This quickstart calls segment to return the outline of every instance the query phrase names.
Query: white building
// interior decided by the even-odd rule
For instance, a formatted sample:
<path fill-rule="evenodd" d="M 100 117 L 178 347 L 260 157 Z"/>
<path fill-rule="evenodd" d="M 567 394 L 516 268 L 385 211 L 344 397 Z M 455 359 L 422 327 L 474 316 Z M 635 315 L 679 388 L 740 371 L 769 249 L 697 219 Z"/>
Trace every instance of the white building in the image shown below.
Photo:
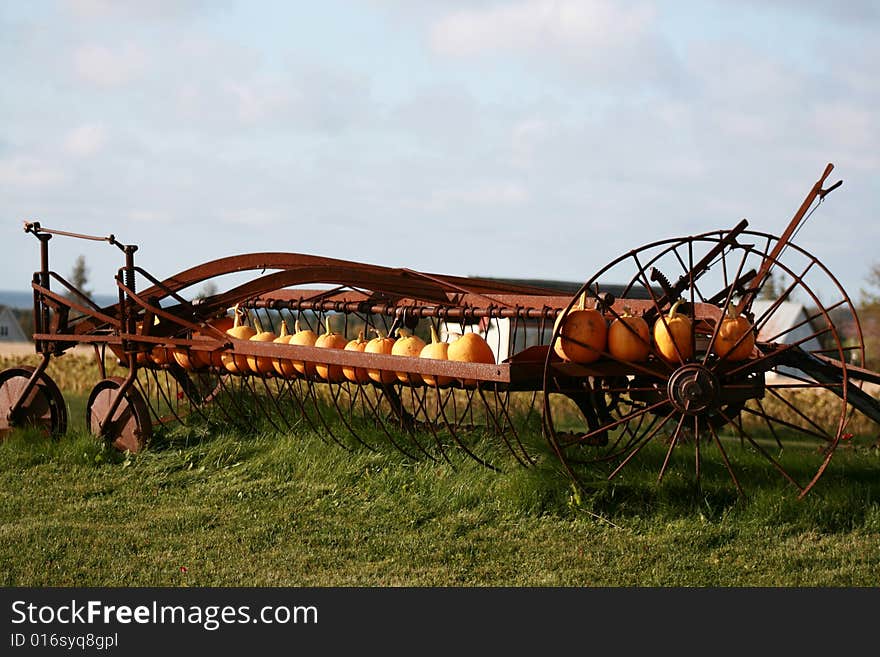
<path fill-rule="evenodd" d="M 28 338 L 23 331 L 14 313 L 8 307 L 2 307 L 0 310 L 0 342 L 27 342 Z"/>

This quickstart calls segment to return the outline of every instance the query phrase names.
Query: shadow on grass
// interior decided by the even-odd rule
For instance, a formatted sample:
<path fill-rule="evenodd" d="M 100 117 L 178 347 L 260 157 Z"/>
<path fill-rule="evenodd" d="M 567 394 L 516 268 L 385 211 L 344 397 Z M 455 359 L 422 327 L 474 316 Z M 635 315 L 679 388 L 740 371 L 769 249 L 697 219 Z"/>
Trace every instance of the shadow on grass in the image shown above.
<path fill-rule="evenodd" d="M 717 524 L 732 516 L 742 521 L 834 532 L 877 523 L 880 494 L 880 450 L 871 447 L 839 448 L 814 489 L 803 500 L 798 499 L 799 490 L 778 473 L 772 462 L 752 448 L 732 441 L 725 448 L 744 493 L 740 495 L 717 450 L 703 450 L 699 483 L 694 474 L 694 450 L 686 444 L 671 451 L 670 464 L 661 482 L 656 481 L 668 451 L 662 441 L 648 446 L 612 480 L 607 479 L 610 467 L 576 466 L 577 485 L 547 444 L 534 417 L 518 428 L 517 435 L 532 462 L 527 468 L 519 464 L 510 449 L 519 450 L 520 444 L 487 431 L 420 431 L 413 433 L 388 422 L 341 420 L 331 408 L 322 408 L 322 416 L 270 418 L 256 414 L 234 418 L 215 409 L 187 419 L 187 424 L 156 425 L 148 448 L 138 456 L 114 451 L 80 428 L 53 442 L 35 432 L 17 431 L 0 448 L 6 453 L 5 462 L 22 468 L 52 461 L 124 468 L 138 460 L 151 461 L 163 471 L 221 467 L 252 460 L 255 468 L 271 468 L 286 477 L 305 462 L 313 469 L 325 469 L 328 478 L 358 487 L 365 468 L 398 469 L 388 486 L 402 486 L 416 479 L 443 504 L 445 498 L 464 508 L 490 504 L 519 515 L 606 520 L 619 527 L 644 519 L 694 519 Z M 773 454 L 797 482 L 810 482 L 823 458 L 817 451 L 788 449 Z M 480 464 L 465 451 L 498 468 L 498 473 Z M 362 440 L 355 439 L 349 430 L 353 428 Z"/>

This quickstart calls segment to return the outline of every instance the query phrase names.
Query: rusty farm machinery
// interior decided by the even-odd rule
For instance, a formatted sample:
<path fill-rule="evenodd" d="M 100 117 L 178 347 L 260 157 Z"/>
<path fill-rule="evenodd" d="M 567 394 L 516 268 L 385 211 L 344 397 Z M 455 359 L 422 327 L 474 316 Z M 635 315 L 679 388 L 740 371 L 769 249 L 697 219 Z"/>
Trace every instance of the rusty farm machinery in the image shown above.
<path fill-rule="evenodd" d="M 824 187 L 833 167 L 828 165 L 780 236 L 749 230 L 745 219 L 732 228 L 659 241 L 629 251 L 603 267 L 576 291 L 483 278 L 449 276 L 292 253 L 256 253 L 216 259 L 160 281 L 134 261 L 137 246 L 109 237 L 81 235 L 25 222 L 25 230 L 40 242 L 41 262 L 32 279 L 35 351 L 42 357 L 37 367 L 13 367 L 0 373 L 0 435 L 26 425 L 56 437 L 67 430 L 67 407 L 60 391 L 47 373 L 48 363 L 78 344 L 94 347 L 97 381 L 86 402 L 86 427 L 108 444 L 133 453 L 146 447 L 158 425 L 218 421 L 245 431 L 260 419 L 285 436 L 304 426 L 346 449 L 395 447 L 412 459 L 443 460 L 457 450 L 494 469 L 501 453 L 528 467 L 543 458 L 557 459 L 576 482 L 587 472 L 614 479 L 632 463 L 646 460 L 662 480 L 672 461 L 687 462 L 697 481 L 708 464 L 727 472 L 738 492 L 744 489 L 739 459 L 744 452 L 794 486 L 801 497 L 816 485 L 840 442 L 846 440 L 854 410 L 880 422 L 880 403 L 862 389 L 864 382 L 880 383 L 880 375 L 864 368 L 865 349 L 855 307 L 835 277 L 813 256 L 791 241 L 803 221 L 840 182 Z M 49 267 L 49 242 L 55 236 L 106 241 L 125 256 L 115 280 L 119 302 L 101 308 Z M 431 345 L 438 334 L 453 343 L 429 354 L 394 351 L 392 343 L 424 335 L 418 346 Z M 454 343 L 473 335 L 490 348 L 489 357 L 450 356 Z M 793 395 L 822 395 L 826 412 L 821 421 Z M 786 465 L 781 452 L 802 450 L 813 460 L 807 471 Z M 109 348 L 126 376 L 109 376 L 104 362 Z M 217 284 L 228 273 L 253 277 L 218 291 Z M 684 317 L 688 329 L 679 340 L 671 325 Z M 779 288 L 771 298 L 761 292 L 771 279 Z M 727 321 L 735 319 L 743 329 L 731 335 Z M 198 286 L 207 285 L 211 294 L 193 295 Z M 371 350 L 369 341 L 386 342 Z"/>

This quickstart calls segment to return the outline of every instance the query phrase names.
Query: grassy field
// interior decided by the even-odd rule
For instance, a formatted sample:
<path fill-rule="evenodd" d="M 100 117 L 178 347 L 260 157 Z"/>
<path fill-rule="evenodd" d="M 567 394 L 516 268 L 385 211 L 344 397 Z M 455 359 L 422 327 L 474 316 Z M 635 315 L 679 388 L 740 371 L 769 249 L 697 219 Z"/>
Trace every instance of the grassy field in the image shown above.
<path fill-rule="evenodd" d="M 504 472 L 494 473 L 462 455 L 452 454 L 451 462 L 412 461 L 393 450 L 342 449 L 305 427 L 283 435 L 256 425 L 248 432 L 210 425 L 161 430 L 148 450 L 133 456 L 107 450 L 82 429 L 83 393 L 67 393 L 73 428 L 56 442 L 22 430 L 0 444 L 0 554 L 3 586 L 823 586 L 876 586 L 880 563 L 880 453 L 867 441 L 839 448 L 817 487 L 803 500 L 759 459 L 745 467 L 746 498 L 738 498 L 723 468 L 706 468 L 699 490 L 693 484 L 690 464 L 676 465 L 659 486 L 654 468 L 630 469 L 612 485 L 598 479 L 577 491 L 552 457 L 542 458 L 536 467 L 524 468 L 507 458 Z M 748 454 L 731 454 L 748 465 Z"/>

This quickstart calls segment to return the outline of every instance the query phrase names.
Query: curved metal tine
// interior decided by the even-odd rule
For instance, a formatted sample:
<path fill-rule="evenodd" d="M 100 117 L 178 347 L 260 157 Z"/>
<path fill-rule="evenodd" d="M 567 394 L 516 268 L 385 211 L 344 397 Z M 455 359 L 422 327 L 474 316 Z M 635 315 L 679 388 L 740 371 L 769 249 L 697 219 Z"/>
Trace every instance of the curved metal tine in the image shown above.
<path fill-rule="evenodd" d="M 495 427 L 497 433 L 502 439 L 509 450 L 520 464 L 527 467 L 531 463 L 530 459 L 525 461 L 517 452 L 508 439 L 495 414 L 491 408 L 480 383 L 477 383 L 477 390 L 486 410 L 487 415 Z M 521 443 L 519 448 L 523 449 Z"/>
<path fill-rule="evenodd" d="M 772 424 L 769 419 L 761 401 L 760 398 L 756 398 L 755 400 L 758 406 L 763 417 L 762 418 L 780 450 L 782 450 L 783 446 Z"/>
<path fill-rule="evenodd" d="M 217 393 L 221 390 L 220 379 L 222 375 L 211 370 L 207 370 L 198 374 L 200 390 L 200 402 L 194 405 L 199 413 L 206 422 L 212 422 L 210 415 L 206 412 L 206 408 L 210 408 L 217 407 L 222 415 L 234 425 L 234 421 L 229 416 L 224 406 L 217 399 L 223 395 Z"/>
<path fill-rule="evenodd" d="M 428 410 L 428 396 L 432 393 L 433 387 L 426 384 L 418 386 L 409 386 L 410 406 L 412 410 L 411 425 L 414 430 L 420 429 L 424 426 L 428 426 L 433 423 Z"/>
<path fill-rule="evenodd" d="M 212 403 L 216 405 L 224 416 L 232 425 L 240 428 L 246 426 L 246 422 L 243 421 L 243 416 L 235 411 L 238 407 L 236 397 L 232 391 L 233 385 L 227 386 L 227 379 L 229 375 L 218 373 L 217 380 L 219 392 L 215 391 L 212 398 Z M 233 408 L 232 413 L 227 408 Z"/>
<path fill-rule="evenodd" d="M 664 417 L 656 423 L 641 441 L 615 468 L 608 476 L 607 479 L 610 480 L 616 476 L 627 464 L 631 460 L 639 453 L 644 446 L 648 444 L 666 423 L 676 412 L 674 408 Z"/>
<path fill-rule="evenodd" d="M 251 394 L 254 406 L 254 411 L 261 417 L 265 418 L 278 433 L 283 433 L 281 428 L 272 417 L 272 413 L 265 410 L 268 405 L 264 403 L 262 397 L 257 390 L 255 385 L 253 385 L 251 379 L 258 378 L 265 384 L 263 377 L 246 375 L 241 377 L 245 382 Z"/>
<path fill-rule="evenodd" d="M 698 488 L 700 484 L 701 466 L 700 441 L 699 415 L 694 415 L 694 429 L 695 451 L 695 478 Z"/>
<path fill-rule="evenodd" d="M 501 430 L 505 432 L 509 430 L 512 434 L 515 441 L 527 462 L 527 465 L 533 465 L 537 462 L 535 458 L 531 456 L 522 441 L 510 413 L 511 393 L 507 390 L 502 390 L 500 384 L 496 383 L 492 385 L 496 403 L 496 416 L 500 416 L 503 422 Z"/>
<path fill-rule="evenodd" d="M 157 392 L 159 393 L 164 400 L 169 413 L 181 424 L 184 424 L 181 418 L 176 414 L 175 405 L 169 397 L 167 389 L 168 385 L 168 378 L 167 371 L 163 371 L 165 378 L 165 385 L 159 382 L 156 370 L 150 369 L 155 379 Z M 158 423 L 164 423 L 163 417 L 158 418 Z"/>
<path fill-rule="evenodd" d="M 661 482 L 669 463 L 673 451 L 678 441 L 686 415 L 682 413 L 675 430 L 671 438 L 669 447 L 667 451 L 660 471 L 658 475 L 657 483 Z"/>
<path fill-rule="evenodd" d="M 285 389 L 289 398 L 293 400 L 299 409 L 299 414 L 300 420 L 305 422 L 311 429 L 326 445 L 330 443 L 324 436 L 318 426 L 311 417 L 304 401 L 305 394 L 301 391 L 304 383 L 307 388 L 311 383 L 300 378 L 294 379 L 284 379 Z M 299 391 L 293 389 L 295 384 Z"/>
<path fill-rule="evenodd" d="M 592 437 L 602 432 L 613 428 L 643 414 L 650 412 L 664 405 L 668 404 L 668 400 L 664 399 L 640 409 L 618 419 L 586 433 L 573 440 L 563 442 L 564 446 L 569 446 L 582 443 Z"/>
<path fill-rule="evenodd" d="M 722 310 L 722 315 L 726 312 L 732 301 L 735 286 L 727 284 L 728 290 Z M 749 250 L 744 250 L 742 259 L 739 264 L 733 280 L 739 280 L 740 277 L 749 255 Z M 711 347 L 716 341 L 722 323 L 719 319 L 713 329 L 712 335 L 708 343 Z M 705 368 L 712 348 L 708 348 L 701 363 Z M 723 258 L 723 262 L 726 262 L 726 258 Z M 725 283 L 726 281 L 726 273 L 725 275 Z"/>
<path fill-rule="evenodd" d="M 410 422 L 413 429 L 419 426 L 420 423 L 419 416 L 427 417 L 425 409 L 425 395 L 421 395 L 417 394 L 416 390 L 427 390 L 426 386 L 420 386 L 410 385 L 405 387 L 409 389 L 409 393 L 411 413 L 411 418 Z"/>
<path fill-rule="evenodd" d="M 426 402 L 424 411 L 425 417 L 425 422 L 429 430 L 433 437 L 438 450 L 446 463 L 454 467 L 446 451 L 440 436 L 437 425 L 436 416 L 433 419 L 428 413 Z M 438 405 L 440 402 L 441 391 L 435 381 L 435 386 L 426 386 L 426 389 L 432 390 L 433 396 L 437 399 Z M 427 402 L 427 394 L 424 401 Z"/>
<path fill-rule="evenodd" d="M 631 255 L 636 264 L 638 274 L 637 277 L 640 283 L 648 293 L 657 316 L 657 320 L 662 322 L 668 334 L 671 335 L 665 314 L 659 304 L 646 276 L 637 254 L 634 251 Z M 671 340 L 673 346 L 680 365 L 684 365 L 684 359 L 675 340 Z M 674 370 L 675 366 L 661 358 L 659 361 L 666 364 L 670 372 Z M 669 301 L 674 304 L 674 299 Z"/>
<path fill-rule="evenodd" d="M 384 397 L 388 402 L 394 414 L 398 419 L 400 424 L 400 428 L 408 435 L 414 445 L 415 444 L 419 451 L 432 461 L 436 461 L 435 457 L 427 451 L 418 439 L 416 435 L 416 430 L 414 424 L 414 416 L 404 407 L 403 398 L 395 389 L 392 384 L 381 384 L 380 386 Z"/>
<path fill-rule="evenodd" d="M 769 461 L 780 474 L 800 491 L 804 493 L 805 489 L 796 482 L 789 473 L 746 432 L 741 422 L 736 422 L 728 416 L 719 407 L 718 412 L 728 423 L 737 428 L 740 434 L 744 438 Z"/>
<path fill-rule="evenodd" d="M 445 404 L 440 405 L 438 396 L 438 409 L 445 426 L 450 433 L 457 446 L 470 457 L 482 465 L 494 471 L 499 472 L 502 470 L 479 456 L 466 446 L 460 438 L 446 415 Z M 448 389 L 453 399 L 453 412 L 456 412 L 455 403 L 455 388 Z"/>
<path fill-rule="evenodd" d="M 281 421 L 288 431 L 292 428 L 285 415 L 278 401 L 277 396 L 270 388 L 266 377 L 258 376 L 258 377 L 262 382 L 267 396 L 271 401 Z M 277 426 L 274 423 L 273 421 L 273 426 Z M 283 431 L 279 428 L 279 432 Z"/>
<path fill-rule="evenodd" d="M 161 423 L 161 418 L 156 407 L 156 404 L 154 404 L 152 395 L 148 389 L 146 388 L 141 380 L 141 377 L 137 377 L 134 382 L 135 385 L 147 403 L 147 406 L 153 418 L 156 423 Z M 147 382 L 149 383 L 149 378 L 147 378 Z"/>
<path fill-rule="evenodd" d="M 477 425 L 474 419 L 474 413 L 473 402 L 476 391 L 474 388 L 463 388 L 467 402 L 461 416 L 464 420 L 469 414 L 470 418 L 470 426 L 476 428 Z"/>
<path fill-rule="evenodd" d="M 297 410 L 289 400 L 290 395 L 285 377 L 273 377 L 274 396 L 282 418 L 289 431 L 293 431 L 302 421 Z"/>
<path fill-rule="evenodd" d="M 307 387 L 310 399 L 322 426 L 327 432 L 330 437 L 334 442 L 347 451 L 351 451 L 350 447 L 347 445 L 336 436 L 320 408 L 320 403 L 315 392 L 315 385 L 308 385 Z M 326 385 L 334 385 L 329 383 Z"/>
<path fill-rule="evenodd" d="M 726 467 L 739 493 L 744 496 L 744 492 L 729 460 L 728 456 L 714 427 L 711 422 L 707 422 L 708 427 L 719 450 Z"/>
<path fill-rule="evenodd" d="M 377 384 L 371 386 L 376 397 L 376 403 L 371 400 L 365 390 L 362 397 L 375 419 L 378 425 L 395 448 L 409 458 L 415 461 L 419 461 L 419 458 L 402 447 L 397 441 L 389 430 L 381 414 L 382 390 Z"/>
<path fill-rule="evenodd" d="M 619 432 L 615 438 L 613 443 L 603 450 L 609 454 L 618 454 L 627 450 L 638 441 L 638 434 L 642 429 L 642 425 L 645 419 L 646 415 L 642 415 L 637 418 L 638 425 L 634 430 L 630 426 L 630 422 L 626 422 L 623 426 L 623 430 Z M 618 447 L 623 440 L 625 436 L 629 437 L 618 453 Z M 650 424 L 647 430 L 649 431 L 653 424 Z M 659 416 L 655 416 L 654 418 L 655 422 Z"/>
<path fill-rule="evenodd" d="M 235 413 L 237 427 L 245 429 L 251 427 L 253 418 L 253 408 L 245 404 L 242 398 L 243 396 L 241 391 L 244 389 L 244 383 L 240 380 L 245 377 L 238 375 L 233 375 L 227 390 L 227 397 L 237 412 Z M 221 377 L 221 385 L 225 386 L 224 379 Z"/>
<path fill-rule="evenodd" d="M 193 381 L 186 372 L 182 372 L 183 376 L 185 376 L 191 387 L 183 386 L 183 391 L 186 396 L 190 406 L 205 422 L 210 422 L 210 419 L 205 412 L 205 406 L 213 401 L 211 394 L 205 395 L 206 380 L 210 380 L 210 374 L 203 372 L 196 372 L 195 375 L 198 381 Z M 198 395 L 198 400 L 193 395 L 193 387 Z M 214 385 L 212 391 L 218 386 Z"/>
<path fill-rule="evenodd" d="M 353 397 L 349 388 L 350 382 L 346 382 L 335 385 L 335 390 L 331 386 L 330 395 L 339 417 L 341 421 L 348 431 L 358 442 L 371 451 L 376 452 L 377 450 L 363 439 L 358 432 L 355 431 L 352 425 L 352 419 L 351 414 L 354 403 Z M 344 387 L 345 385 L 345 390 L 349 400 L 348 409 L 348 415 L 339 403 L 339 396 Z M 361 387 L 357 386 L 358 390 Z"/>
<path fill-rule="evenodd" d="M 606 462 L 618 459 L 625 453 L 636 445 L 642 438 L 637 435 L 637 433 L 633 433 L 630 438 L 622 448 L 616 449 L 620 441 L 619 439 L 611 450 L 606 449 L 601 456 L 598 456 L 587 459 L 571 459 L 573 462 L 591 464 Z M 645 435 L 651 432 L 661 419 L 661 415 L 655 415 L 647 426 L 643 430 Z M 642 430 L 641 425 L 639 430 Z"/>
<path fill-rule="evenodd" d="M 186 422 L 185 418 L 189 415 L 189 410 L 187 407 L 189 400 L 184 391 L 181 382 L 170 368 L 165 368 L 165 372 L 166 380 L 171 379 L 169 383 L 170 392 L 172 392 L 171 398 L 174 403 L 174 409 L 172 409 L 172 414 L 180 425 L 184 425 Z"/>
<path fill-rule="evenodd" d="M 509 428 L 512 433 L 524 456 L 529 463 L 533 465 L 537 463 L 537 459 L 530 454 L 521 439 L 520 434 L 512 417 L 510 409 L 513 398 L 510 391 L 505 390 L 500 393 L 504 398 L 499 398 L 499 405 L 505 421 L 505 426 Z M 495 383 L 496 395 L 500 386 L 500 384 Z"/>
<path fill-rule="evenodd" d="M 420 413 L 425 419 L 424 424 L 432 424 L 428 421 L 426 405 L 427 386 L 409 386 L 410 390 L 410 400 L 412 411 L 412 420 L 410 426 L 411 435 L 414 441 L 418 443 L 420 448 L 434 461 L 438 460 L 426 450 L 417 439 L 416 434 L 419 428 L 418 418 Z"/>

